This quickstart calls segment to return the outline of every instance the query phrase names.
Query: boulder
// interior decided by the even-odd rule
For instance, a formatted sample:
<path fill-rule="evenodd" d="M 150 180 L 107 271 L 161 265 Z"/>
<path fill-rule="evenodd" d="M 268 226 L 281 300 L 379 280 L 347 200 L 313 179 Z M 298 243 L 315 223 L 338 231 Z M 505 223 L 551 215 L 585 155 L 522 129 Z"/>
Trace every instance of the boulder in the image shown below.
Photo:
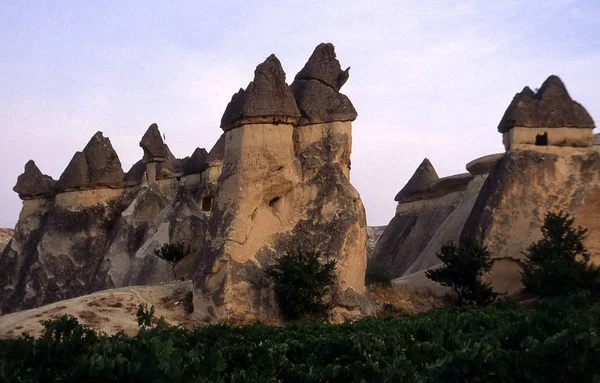
<path fill-rule="evenodd" d="M 260 123 L 283 124 L 294 124 L 300 116 L 294 97 L 285 81 L 285 73 L 279 61 L 275 55 L 271 55 L 261 64 L 256 67 L 254 79 L 245 90 L 241 89 L 233 96 L 225 111 L 221 120 L 221 127 L 225 132 L 243 125 Z"/>
<path fill-rule="evenodd" d="M 164 143 L 157 125 L 156 123 L 152 123 L 149 127 L 143 136 L 139 144 L 142 148 L 144 152 L 143 160 L 145 163 L 150 162 L 162 162 L 167 160 L 167 149 Z"/>
<path fill-rule="evenodd" d="M 19 175 L 17 182 L 13 189 L 18 194 L 21 199 L 30 198 L 49 196 L 53 195 L 53 189 L 56 182 L 49 176 L 42 174 L 41 172 L 33 160 L 29 160 L 25 166 L 23 174 Z"/>
<path fill-rule="evenodd" d="M 514 127 L 530 127 L 561 128 L 568 127 L 593 129 L 595 125 L 585 108 L 571 98 L 559 77 L 551 74 L 542 85 L 539 90 L 535 93 L 527 86 L 521 92 L 516 94 L 503 116 L 498 126 L 499 133 L 505 133 Z"/>
<path fill-rule="evenodd" d="M 350 67 L 342 71 L 340 63 L 337 59 L 334 46 L 330 43 L 320 43 L 315 49 L 304 66 L 295 77 L 295 80 L 315 80 L 338 92 L 341 88 L 348 80 Z"/>
<path fill-rule="evenodd" d="M 146 165 L 143 160 L 140 160 L 135 163 L 125 175 L 125 181 L 126 185 L 137 185 L 141 183 L 144 175 L 146 171 Z"/>
<path fill-rule="evenodd" d="M 83 188 L 89 184 L 88 171 L 88 164 L 84 153 L 77 151 L 55 185 L 55 190 L 58 192 L 68 190 Z"/>

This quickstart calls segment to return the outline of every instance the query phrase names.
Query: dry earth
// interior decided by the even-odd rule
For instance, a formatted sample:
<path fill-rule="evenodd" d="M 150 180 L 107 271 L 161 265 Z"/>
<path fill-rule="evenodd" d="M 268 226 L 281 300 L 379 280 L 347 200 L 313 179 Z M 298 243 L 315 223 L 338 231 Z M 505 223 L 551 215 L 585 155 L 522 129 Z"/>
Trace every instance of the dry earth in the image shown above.
<path fill-rule="evenodd" d="M 8 243 L 12 237 L 14 232 L 14 229 L 4 228 L 0 228 L 0 253 Z"/>
<path fill-rule="evenodd" d="M 144 303 L 155 308 L 154 318 L 164 317 L 167 324 L 172 325 L 180 324 L 187 327 L 193 327 L 189 312 L 192 300 L 191 291 L 191 281 L 185 281 L 156 286 L 134 286 L 101 291 L 92 294 L 58 302 L 37 308 L 13 313 L 0 316 L 0 339 L 4 339 L 19 336 L 22 332 L 26 332 L 33 336 L 39 336 L 42 331 L 41 321 L 48 319 L 56 319 L 65 314 L 73 315 L 81 323 L 108 334 L 114 334 L 121 330 L 131 336 L 136 334 L 139 329 L 136 316 L 139 304 Z"/>

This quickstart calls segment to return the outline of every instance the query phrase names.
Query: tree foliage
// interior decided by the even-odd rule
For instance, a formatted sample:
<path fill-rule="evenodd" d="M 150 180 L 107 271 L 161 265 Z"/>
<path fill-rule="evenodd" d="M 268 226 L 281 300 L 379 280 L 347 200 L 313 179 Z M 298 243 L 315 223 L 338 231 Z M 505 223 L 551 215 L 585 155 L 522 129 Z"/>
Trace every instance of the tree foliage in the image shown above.
<path fill-rule="evenodd" d="M 374 284 L 386 286 L 391 286 L 392 282 L 392 276 L 389 271 L 388 267 L 372 259 L 368 259 L 365 277 L 365 284 L 368 285 L 374 285 Z"/>
<path fill-rule="evenodd" d="M 458 246 L 451 241 L 442 246 L 440 253 L 436 254 L 443 264 L 440 268 L 426 271 L 426 276 L 430 279 L 439 283 L 444 286 L 451 287 L 457 295 L 459 304 L 470 303 L 474 303 L 481 306 L 486 305 L 492 302 L 497 298 L 498 294 L 493 291 L 490 284 L 481 281 L 481 277 L 490 270 L 493 263 L 487 248 L 479 246 L 472 238 L 460 239 Z"/>
<path fill-rule="evenodd" d="M 289 252 L 277 259 L 276 263 L 266 269 L 266 274 L 275 282 L 275 293 L 279 307 L 285 319 L 292 320 L 310 317 L 315 318 L 325 318 L 332 306 L 330 302 L 323 300 L 330 290 L 330 286 L 334 284 L 336 278 L 334 272 L 336 265 L 336 259 L 331 259 L 323 264 L 319 261 L 320 253 L 298 249 L 294 252 Z"/>
<path fill-rule="evenodd" d="M 176 268 L 177 263 L 190 253 L 190 247 L 185 245 L 183 242 L 179 242 L 175 243 L 166 243 L 154 250 L 154 255 L 164 260 L 170 264 L 172 268 L 173 278 L 176 279 L 175 266 Z"/>
<path fill-rule="evenodd" d="M 541 229 L 542 237 L 539 241 L 530 245 L 525 253 L 526 259 L 522 274 L 522 280 L 526 290 L 543 297 L 564 295 L 572 292 L 587 290 L 597 293 L 599 289 L 599 281 L 600 273 L 599 268 L 589 264 L 590 255 L 583 243 L 588 230 L 580 226 L 574 227 L 574 219 L 562 211 L 558 213 L 549 212 L 545 215 L 544 224 Z"/>

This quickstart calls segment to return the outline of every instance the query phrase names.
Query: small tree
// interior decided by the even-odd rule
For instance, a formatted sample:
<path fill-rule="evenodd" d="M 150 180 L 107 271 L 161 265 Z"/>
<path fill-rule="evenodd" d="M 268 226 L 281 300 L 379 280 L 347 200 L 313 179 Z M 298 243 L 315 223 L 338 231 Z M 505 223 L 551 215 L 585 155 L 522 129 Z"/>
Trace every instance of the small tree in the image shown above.
<path fill-rule="evenodd" d="M 373 285 L 392 286 L 392 276 L 387 266 L 380 263 L 372 259 L 368 259 L 365 277 L 365 285 Z"/>
<path fill-rule="evenodd" d="M 285 319 L 290 320 L 300 319 L 306 317 L 313 317 L 322 318 L 327 316 L 333 304 L 325 302 L 323 298 L 327 294 L 330 287 L 335 281 L 335 274 L 336 260 L 332 259 L 323 264 L 319 260 L 320 253 L 316 252 L 305 252 L 299 249 L 294 252 L 289 252 L 277 259 L 276 263 L 266 269 L 266 274 L 275 281 L 275 292 L 278 304 Z"/>
<path fill-rule="evenodd" d="M 175 267 L 179 261 L 183 259 L 190 251 L 190 247 L 181 242 L 176 243 L 166 243 L 154 250 L 154 254 L 158 257 L 164 260 L 170 264 L 172 268 L 173 278 L 176 279 Z"/>
<path fill-rule="evenodd" d="M 522 274 L 522 279 L 525 289 L 541 297 L 556 296 L 584 290 L 588 290 L 594 293 L 598 291 L 600 274 L 599 268 L 589 264 L 590 256 L 583 243 L 588 229 L 573 226 L 574 219 L 562 211 L 557 214 L 552 212 L 546 213 L 543 225 L 541 229 L 542 237 L 538 242 L 530 245 L 525 253 L 526 259 Z"/>
<path fill-rule="evenodd" d="M 441 251 L 437 256 L 442 262 L 443 266 L 439 268 L 426 271 L 426 276 L 430 279 L 444 286 L 451 287 L 457 295 L 459 304 L 470 303 L 474 303 L 480 306 L 486 305 L 492 302 L 497 298 L 498 294 L 493 291 L 489 283 L 482 283 L 481 276 L 490 270 L 493 262 L 487 249 L 478 245 L 472 238 L 460 239 L 458 247 L 451 241 L 442 246 Z"/>

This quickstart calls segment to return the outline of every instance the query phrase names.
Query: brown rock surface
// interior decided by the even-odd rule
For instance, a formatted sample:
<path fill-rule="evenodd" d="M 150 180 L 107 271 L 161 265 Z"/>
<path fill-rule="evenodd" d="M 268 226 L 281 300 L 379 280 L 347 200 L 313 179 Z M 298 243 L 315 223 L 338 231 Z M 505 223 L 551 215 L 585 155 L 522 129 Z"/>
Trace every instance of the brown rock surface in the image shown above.
<path fill-rule="evenodd" d="M 0 255 L 2 251 L 10 241 L 12 238 L 14 234 L 14 229 L 2 228 L 0 228 Z"/>
<path fill-rule="evenodd" d="M 549 128 L 556 127 L 588 128 L 593 129 L 595 124 L 585 108 L 571 98 L 561 80 L 557 76 L 551 75 L 542 85 L 536 94 L 527 86 L 521 92 L 516 94 L 511 103 L 505 112 L 498 127 L 500 133 L 508 132 L 512 127 L 545 127 Z"/>
<path fill-rule="evenodd" d="M 416 170 L 405 186 L 401 189 L 395 197 L 394 200 L 401 203 L 420 199 L 418 195 L 420 193 L 425 192 L 430 183 L 439 179 L 439 177 L 431 163 L 426 157 Z"/>
<path fill-rule="evenodd" d="M 600 263 L 600 238 L 594 234 L 600 230 L 600 154 L 592 149 L 560 148 L 548 147 L 535 151 L 509 151 L 493 168 L 480 193 L 462 232 L 462 236 L 474 236 L 487 247 L 496 260 L 490 276 L 496 290 L 515 294 L 521 287 L 519 275 L 520 263 L 523 259 L 523 252 L 532 243 L 541 238 L 540 226 L 542 226 L 545 213 L 550 211 L 557 212 L 562 210 L 575 216 L 575 223 L 589 229 L 589 234 L 585 243 L 592 256 L 593 262 Z"/>
<path fill-rule="evenodd" d="M 53 188 L 56 181 L 49 176 L 42 174 L 41 172 L 33 160 L 29 160 L 25 166 L 23 174 L 19 175 L 17 182 L 13 189 L 18 194 L 21 199 L 42 196 L 49 196 L 53 195 Z"/>
<path fill-rule="evenodd" d="M 295 123 L 300 116 L 294 97 L 285 81 L 285 73 L 279 61 L 275 55 L 271 55 L 261 64 L 256 67 L 254 79 L 245 90 L 241 89 L 233 96 L 225 111 L 221 120 L 221 128 L 225 131 L 247 124 L 259 123 L 286 124 Z"/>

